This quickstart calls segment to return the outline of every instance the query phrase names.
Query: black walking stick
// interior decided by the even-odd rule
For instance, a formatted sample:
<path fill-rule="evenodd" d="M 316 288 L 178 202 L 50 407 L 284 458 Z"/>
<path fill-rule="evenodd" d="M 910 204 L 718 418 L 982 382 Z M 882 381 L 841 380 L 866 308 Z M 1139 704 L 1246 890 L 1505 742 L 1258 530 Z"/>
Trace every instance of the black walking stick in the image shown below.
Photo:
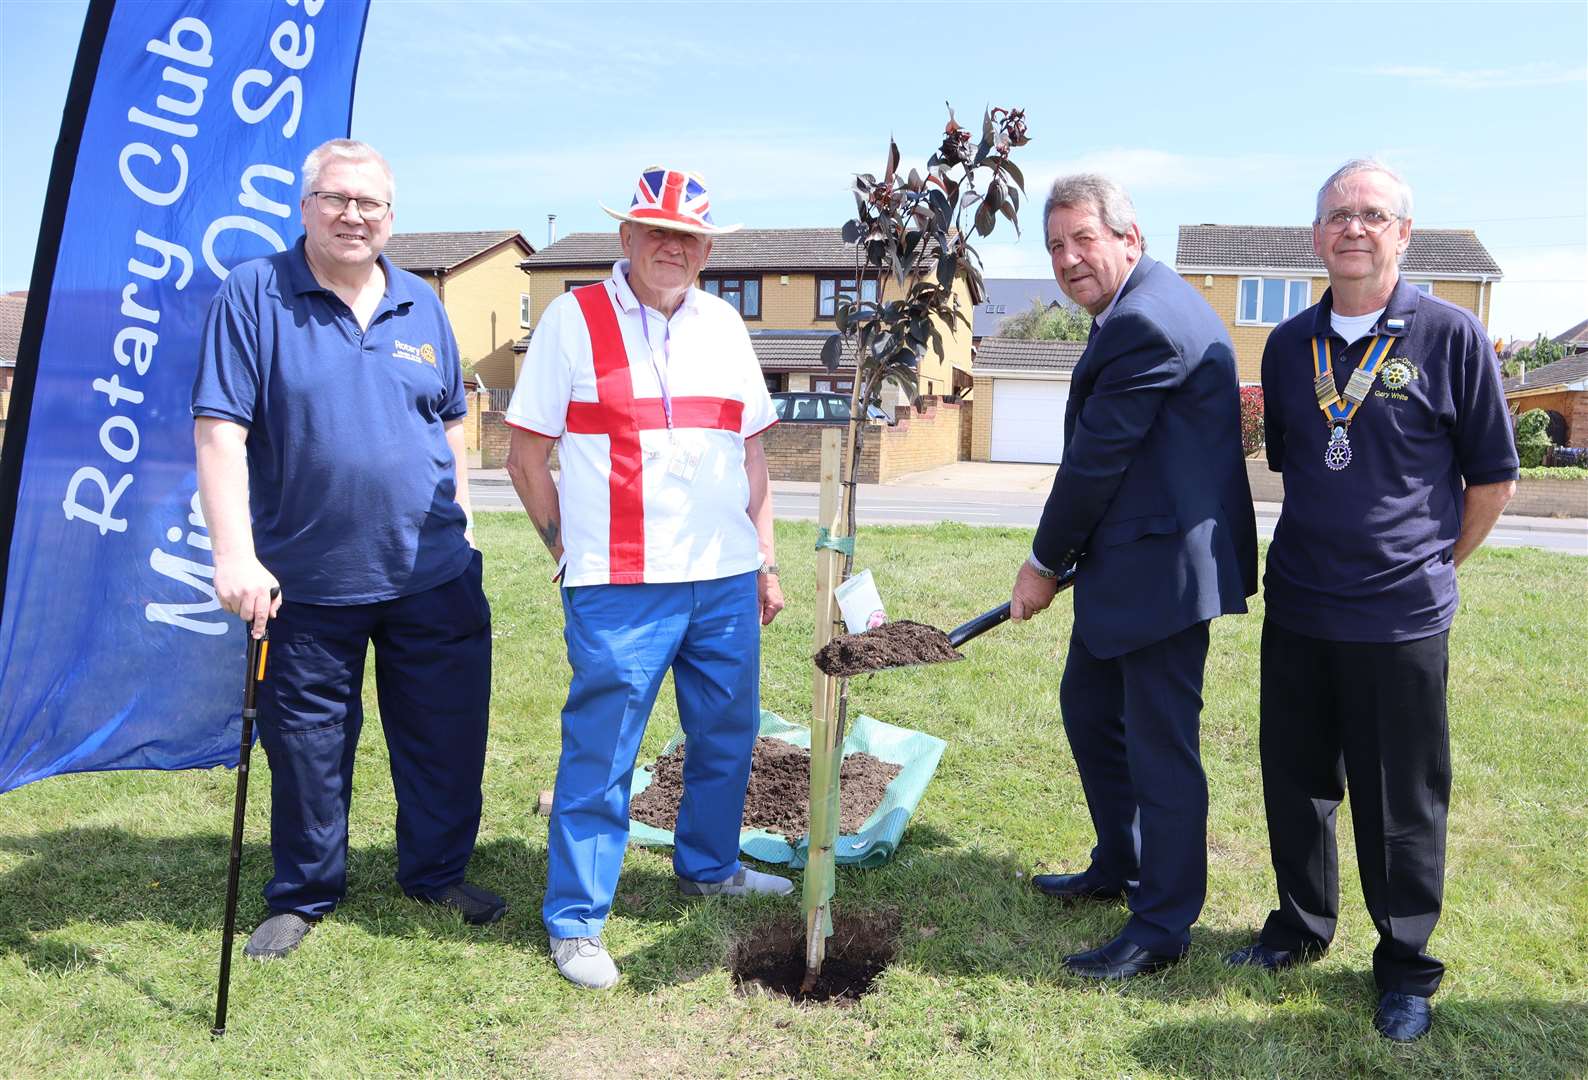
<path fill-rule="evenodd" d="M 216 1038 L 225 1035 L 231 962 L 236 919 L 249 769 L 258 684 L 263 679 L 268 650 L 268 623 L 263 635 L 256 640 L 250 633 L 247 639 L 247 666 L 242 714 L 242 725 L 231 843 L 222 949 L 217 994 L 215 1023 L 210 1033 Z M 271 600 L 276 599 L 279 589 L 271 589 Z"/>

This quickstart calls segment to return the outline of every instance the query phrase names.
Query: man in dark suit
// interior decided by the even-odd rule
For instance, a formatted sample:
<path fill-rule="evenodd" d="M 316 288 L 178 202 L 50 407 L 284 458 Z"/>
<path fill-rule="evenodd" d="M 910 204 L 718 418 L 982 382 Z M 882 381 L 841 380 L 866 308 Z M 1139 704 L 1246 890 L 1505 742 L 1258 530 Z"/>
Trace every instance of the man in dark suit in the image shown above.
<path fill-rule="evenodd" d="M 1161 969 L 1182 959 L 1205 897 L 1207 788 L 1199 754 L 1201 691 L 1211 618 L 1246 611 L 1245 598 L 1257 591 L 1255 519 L 1241 451 L 1237 374 L 1231 342 L 1217 315 L 1173 270 L 1146 256 L 1131 201 L 1117 184 L 1085 173 L 1056 181 L 1044 208 L 1046 241 L 1060 288 L 1095 318 L 1091 338 L 1075 369 L 1064 422 L 1064 456 L 1027 560 L 1018 571 L 1012 591 L 1011 618 L 1028 619 L 1052 603 L 1058 575 L 1075 566 L 1073 630 L 1061 687 L 1061 708 L 1098 839 L 1083 873 L 1036 876 L 1036 887 L 1064 899 L 1129 899 L 1131 917 L 1115 940 L 1065 959 L 1066 968 L 1086 978 L 1120 979 Z"/>

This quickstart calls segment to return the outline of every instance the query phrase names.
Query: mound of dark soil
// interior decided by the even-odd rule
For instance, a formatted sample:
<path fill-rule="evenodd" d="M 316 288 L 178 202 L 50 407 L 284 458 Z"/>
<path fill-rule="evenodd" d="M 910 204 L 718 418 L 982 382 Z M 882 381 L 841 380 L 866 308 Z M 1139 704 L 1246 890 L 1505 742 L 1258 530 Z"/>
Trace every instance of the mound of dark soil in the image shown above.
<path fill-rule="evenodd" d="M 833 639 L 813 656 L 816 667 L 830 676 L 845 677 L 897 666 L 957 660 L 964 658 L 949 642 L 948 636 L 938 628 L 908 620 L 895 620 L 858 634 L 841 635 Z"/>
<path fill-rule="evenodd" d="M 797 841 L 808 833 L 810 751 L 775 738 L 759 737 L 754 746 L 751 774 L 745 802 L 744 828 L 769 830 Z M 887 785 L 902 768 L 865 753 L 852 753 L 843 759 L 840 772 L 840 834 L 854 834 L 881 803 Z M 673 830 L 683 789 L 683 766 L 687 742 L 659 758 L 652 770 L 653 781 L 639 796 L 631 800 L 630 818 L 664 829 Z"/>

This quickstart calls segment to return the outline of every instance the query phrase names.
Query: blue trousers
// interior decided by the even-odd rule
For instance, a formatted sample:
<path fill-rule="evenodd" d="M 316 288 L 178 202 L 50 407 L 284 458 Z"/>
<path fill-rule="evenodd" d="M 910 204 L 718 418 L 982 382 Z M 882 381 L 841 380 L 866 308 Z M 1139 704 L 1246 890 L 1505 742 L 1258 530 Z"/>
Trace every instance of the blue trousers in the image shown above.
<path fill-rule="evenodd" d="M 737 873 L 739 837 L 753 748 L 759 726 L 760 624 L 756 573 L 720 579 L 670 584 L 580 586 L 562 589 L 567 650 L 573 675 L 562 719 L 562 747 L 549 822 L 547 886 L 542 916 L 549 936 L 561 938 L 599 935 L 608 914 L 622 865 L 629 829 L 629 793 L 638 750 L 656 695 L 669 668 L 673 671 L 678 709 L 686 741 L 683 795 L 675 828 L 674 869 L 681 878 L 716 883 Z"/>
<path fill-rule="evenodd" d="M 481 586 L 482 560 L 477 551 L 469 568 L 455 580 L 415 595 L 372 604 L 331 606 L 285 602 L 272 624 L 266 676 L 259 688 L 257 725 L 272 771 L 271 845 L 275 874 L 263 890 L 269 909 L 317 918 L 330 912 L 345 893 L 348 826 L 355 752 L 363 720 L 361 693 L 367 649 L 374 643 L 378 698 L 397 802 L 397 882 L 408 895 L 427 895 L 462 880 L 475 843 L 481 812 L 481 787 L 487 731 L 491 662 L 490 610 Z"/>
<path fill-rule="evenodd" d="M 1093 872 L 1115 884 L 1138 882 L 1129 899 L 1132 914 L 1121 935 L 1141 947 L 1163 954 L 1181 954 L 1189 947 L 1189 929 L 1200 913 L 1206 894 L 1206 850 L 1207 786 L 1199 755 L 1201 692 L 1209 635 L 1205 621 L 1140 649 L 1106 660 L 1093 656 L 1073 633 L 1061 686 L 1061 710 L 1098 839 L 1092 854 Z"/>

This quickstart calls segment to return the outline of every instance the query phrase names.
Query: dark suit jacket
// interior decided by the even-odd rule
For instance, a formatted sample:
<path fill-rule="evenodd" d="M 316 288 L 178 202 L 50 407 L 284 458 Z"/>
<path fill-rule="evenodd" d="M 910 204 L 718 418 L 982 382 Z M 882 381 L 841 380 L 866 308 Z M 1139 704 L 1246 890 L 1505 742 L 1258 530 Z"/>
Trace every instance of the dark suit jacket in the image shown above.
<path fill-rule="evenodd" d="M 1247 611 L 1245 599 L 1257 589 L 1255 520 L 1241 446 L 1238 383 L 1232 344 L 1221 322 L 1194 289 L 1169 268 L 1143 255 L 1108 317 L 1076 364 L 1066 411 L 1062 462 L 1033 543 L 1036 559 L 1055 570 L 1080 558 L 1074 590 L 1075 629 L 1086 649 L 1107 659 L 1144 647 L 1217 615 Z"/>

